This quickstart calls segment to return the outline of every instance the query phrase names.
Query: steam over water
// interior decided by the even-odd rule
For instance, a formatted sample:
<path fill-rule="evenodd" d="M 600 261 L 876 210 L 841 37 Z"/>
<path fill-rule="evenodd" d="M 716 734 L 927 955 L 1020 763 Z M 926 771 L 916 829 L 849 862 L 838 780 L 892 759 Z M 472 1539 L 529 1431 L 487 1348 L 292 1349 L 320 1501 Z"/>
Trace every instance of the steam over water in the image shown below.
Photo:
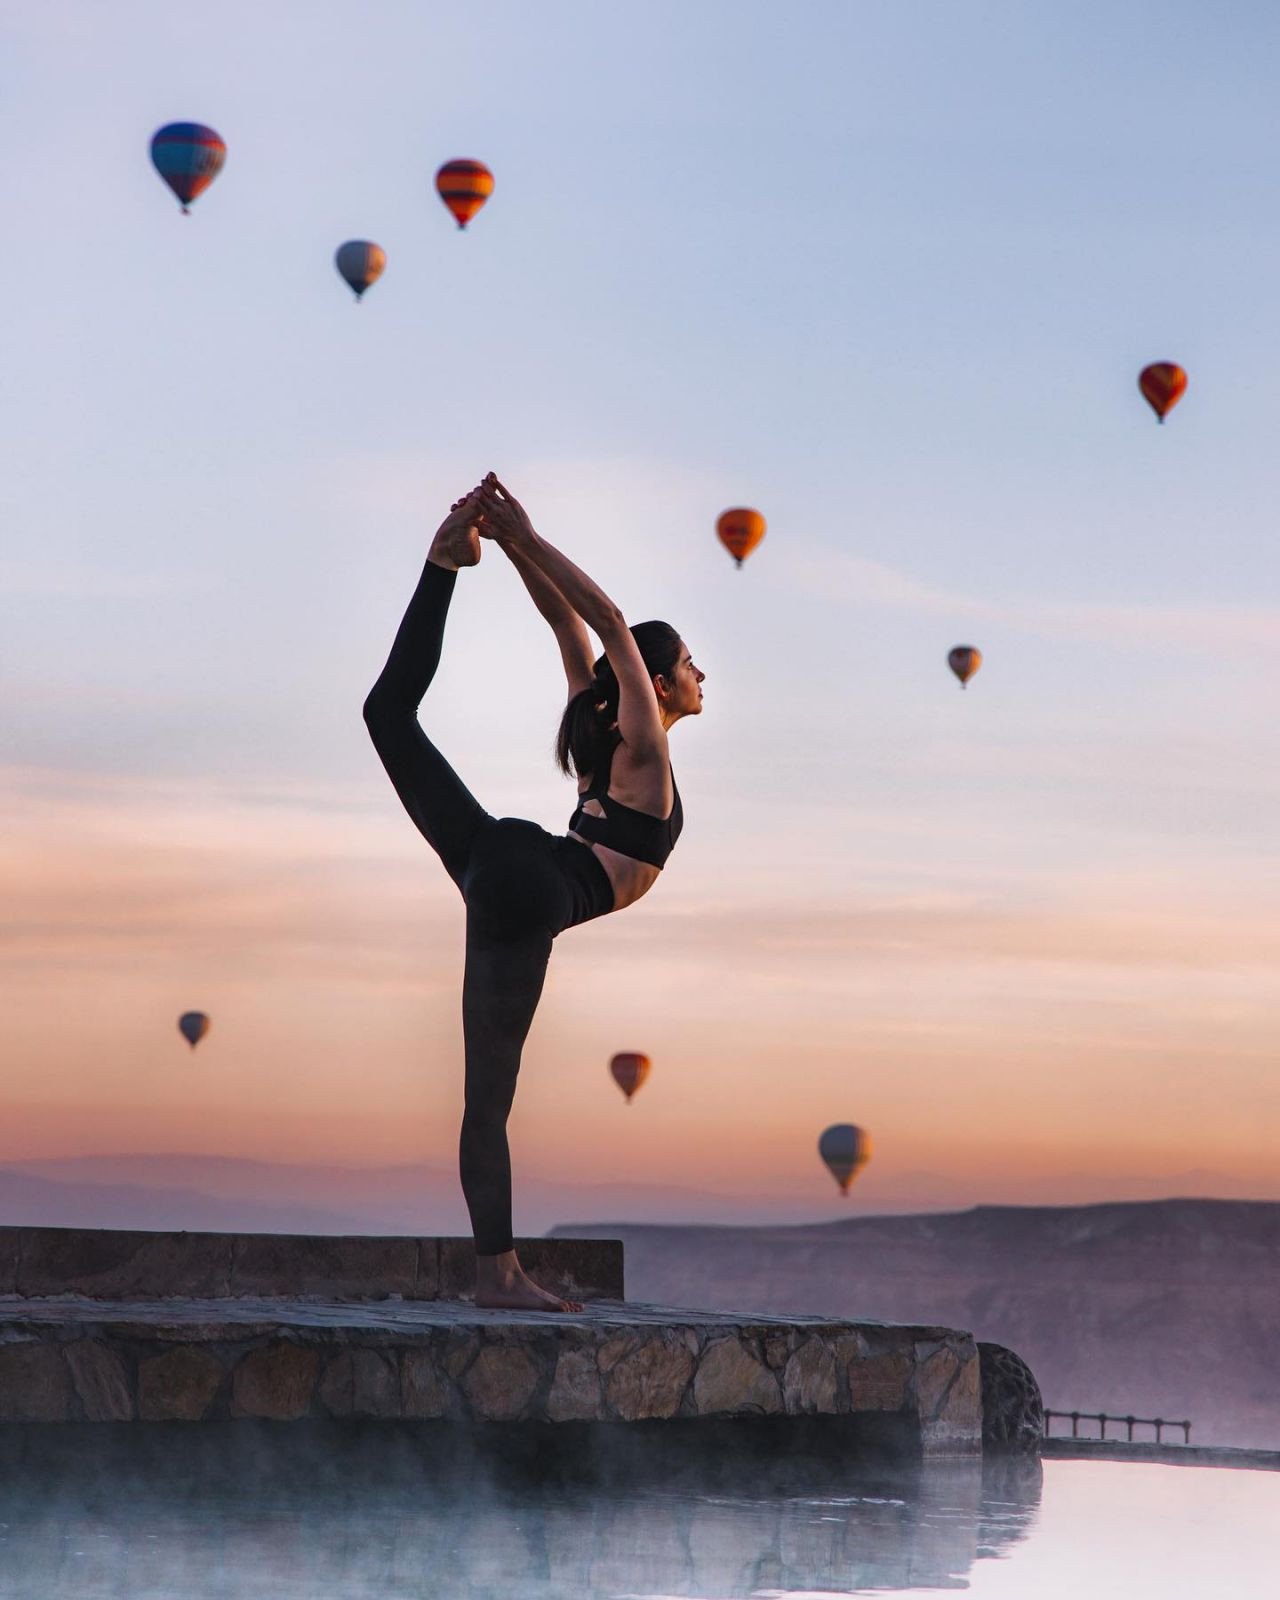
<path fill-rule="evenodd" d="M 358 1433 L 296 1427 L 270 1432 L 237 1425 L 197 1441 L 189 1430 L 108 1429 L 7 1430 L 0 1448 L 0 1597 L 155 1600 L 394 1599 L 433 1596 L 494 1600 L 642 1596 L 732 1597 L 968 1589 L 982 1596 L 1174 1596 L 1251 1600 L 1269 1593 L 1270 1543 L 1280 1519 L 1280 1474 L 1071 1462 L 941 1466 L 879 1473 L 777 1462 L 758 1468 L 630 1454 L 588 1481 L 563 1460 L 507 1462 L 424 1431 L 384 1426 Z"/>

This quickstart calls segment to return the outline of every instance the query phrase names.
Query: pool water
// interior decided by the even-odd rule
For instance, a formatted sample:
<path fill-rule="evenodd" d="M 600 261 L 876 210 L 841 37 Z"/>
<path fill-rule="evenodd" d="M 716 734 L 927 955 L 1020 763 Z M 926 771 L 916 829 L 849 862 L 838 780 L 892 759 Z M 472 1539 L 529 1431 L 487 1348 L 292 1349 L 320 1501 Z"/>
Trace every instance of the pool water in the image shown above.
<path fill-rule="evenodd" d="M 150 1600 L 389 1599 L 448 1595 L 463 1600 L 556 1600 L 560 1597 L 759 1597 L 969 1590 L 973 1595 L 1037 1600 L 1163 1597 L 1167 1600 L 1272 1600 L 1280 1592 L 1275 1560 L 1280 1541 L 1280 1474 L 1092 1461 L 939 1466 L 893 1473 L 839 1472 L 799 1493 L 753 1492 L 750 1482 L 707 1494 L 662 1486 L 661 1475 L 550 1487 L 424 1461 L 391 1436 L 373 1458 L 294 1460 L 282 1471 L 278 1457 L 245 1459 L 217 1472 L 178 1453 L 164 1470 L 130 1471 L 80 1428 L 74 1458 L 55 1469 L 9 1458 L 0 1479 L 0 1597 Z"/>

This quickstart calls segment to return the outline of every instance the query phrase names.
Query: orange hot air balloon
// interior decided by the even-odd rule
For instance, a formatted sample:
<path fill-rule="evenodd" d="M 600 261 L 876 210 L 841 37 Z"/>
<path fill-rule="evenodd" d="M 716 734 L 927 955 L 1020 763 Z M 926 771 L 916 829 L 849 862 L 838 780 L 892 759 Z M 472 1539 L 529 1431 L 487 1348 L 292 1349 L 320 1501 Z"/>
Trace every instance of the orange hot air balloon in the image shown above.
<path fill-rule="evenodd" d="M 1138 381 L 1141 392 L 1156 413 L 1158 421 L 1162 424 L 1168 414 L 1178 402 L 1187 388 L 1188 379 L 1185 370 L 1173 362 L 1156 362 L 1145 367 L 1140 374 Z"/>
<path fill-rule="evenodd" d="M 624 1052 L 613 1055 L 610 1062 L 610 1071 L 614 1079 L 625 1095 L 627 1103 L 646 1080 L 651 1066 L 650 1059 L 644 1054 L 632 1052 Z"/>
<path fill-rule="evenodd" d="M 871 1139 L 864 1129 L 852 1124 L 837 1124 L 829 1127 L 821 1134 L 818 1144 L 819 1154 L 838 1184 L 843 1196 L 847 1198 L 851 1184 L 871 1157 Z"/>
<path fill-rule="evenodd" d="M 210 1018 L 202 1012 L 191 1011 L 182 1014 L 178 1021 L 178 1028 L 193 1050 L 210 1029 Z"/>
<path fill-rule="evenodd" d="M 493 192 L 494 180 L 492 173 L 482 162 L 466 159 L 447 161 L 436 173 L 436 187 L 442 199 L 457 221 L 460 230 L 465 228 Z"/>
<path fill-rule="evenodd" d="M 759 544 L 765 535 L 766 525 L 764 517 L 756 510 L 749 508 L 734 508 L 724 511 L 717 521 L 717 532 L 720 539 L 733 557 L 737 566 L 741 568 L 743 561 Z"/>

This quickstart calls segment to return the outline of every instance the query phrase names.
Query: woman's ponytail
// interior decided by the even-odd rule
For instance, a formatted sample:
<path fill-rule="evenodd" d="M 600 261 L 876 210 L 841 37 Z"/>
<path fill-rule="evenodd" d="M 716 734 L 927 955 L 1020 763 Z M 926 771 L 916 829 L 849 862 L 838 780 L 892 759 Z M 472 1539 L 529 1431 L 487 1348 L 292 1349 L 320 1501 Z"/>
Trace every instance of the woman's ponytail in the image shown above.
<path fill-rule="evenodd" d="M 568 775 L 590 773 L 596 770 L 618 739 L 614 729 L 617 721 L 620 691 L 617 678 L 606 657 L 602 656 L 595 662 L 592 684 L 576 694 L 569 702 L 562 718 L 556 741 L 556 760 L 562 771 Z"/>

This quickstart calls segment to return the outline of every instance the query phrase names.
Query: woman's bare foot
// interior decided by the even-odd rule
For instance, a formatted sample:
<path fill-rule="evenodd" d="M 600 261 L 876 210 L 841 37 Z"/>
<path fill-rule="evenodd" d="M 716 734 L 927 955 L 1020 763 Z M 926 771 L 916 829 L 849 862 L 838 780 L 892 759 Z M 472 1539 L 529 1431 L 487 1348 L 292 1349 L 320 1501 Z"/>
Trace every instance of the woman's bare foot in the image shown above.
<path fill-rule="evenodd" d="M 427 556 L 432 563 L 454 571 L 464 566 L 474 566 L 480 560 L 481 554 L 480 538 L 475 526 L 450 528 L 446 525 L 436 532 Z"/>
<path fill-rule="evenodd" d="M 576 1313 L 583 1311 L 582 1303 L 564 1299 L 543 1289 L 528 1277 L 520 1265 L 515 1250 L 493 1256 L 477 1256 L 477 1281 L 475 1303 L 480 1308 L 532 1310 Z"/>
<path fill-rule="evenodd" d="M 479 486 L 474 490 L 454 503 L 435 535 L 428 553 L 428 560 L 448 570 L 456 571 L 462 566 L 474 566 L 481 558 L 481 547 L 478 526 L 484 519 L 484 513 L 478 502 Z"/>

